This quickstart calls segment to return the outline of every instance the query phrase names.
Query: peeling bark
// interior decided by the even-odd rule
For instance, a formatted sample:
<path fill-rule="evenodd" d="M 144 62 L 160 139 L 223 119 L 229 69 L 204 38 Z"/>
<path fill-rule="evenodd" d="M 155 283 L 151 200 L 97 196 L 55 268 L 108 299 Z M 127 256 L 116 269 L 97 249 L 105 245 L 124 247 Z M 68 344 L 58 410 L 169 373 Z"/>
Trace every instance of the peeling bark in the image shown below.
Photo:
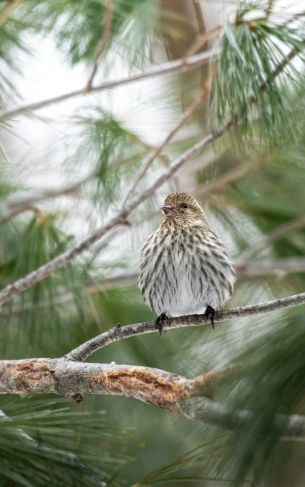
<path fill-rule="evenodd" d="M 31 393 L 54 393 L 66 396 L 79 397 L 86 394 L 109 395 L 116 395 L 134 398 L 154 405 L 164 409 L 177 410 L 177 404 L 190 397 L 195 383 L 181 376 L 158 369 L 154 369 L 146 367 L 121 365 L 81 363 L 69 361 L 64 359 L 43 359 L 35 359 L 11 361 L 0 361 L 0 393 L 24 394 Z"/>

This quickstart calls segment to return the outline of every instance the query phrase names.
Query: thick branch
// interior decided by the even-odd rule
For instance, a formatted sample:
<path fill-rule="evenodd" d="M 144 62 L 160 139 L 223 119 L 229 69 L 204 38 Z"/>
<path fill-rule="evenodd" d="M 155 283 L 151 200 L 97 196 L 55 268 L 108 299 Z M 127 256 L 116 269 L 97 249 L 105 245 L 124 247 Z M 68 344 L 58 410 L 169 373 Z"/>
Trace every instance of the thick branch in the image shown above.
<path fill-rule="evenodd" d="M 10 361 L 0 361 L 0 393 L 22 394 L 33 393 L 54 393 L 66 396 L 80 397 L 86 394 L 113 395 L 132 397 L 165 409 L 175 410 L 179 402 L 183 401 L 190 396 L 196 384 L 184 377 L 161 370 L 146 367 L 109 364 L 78 363 L 62 359 L 49 359 L 41 358 Z"/>
<path fill-rule="evenodd" d="M 64 102 L 69 99 L 75 98 L 111 89 L 146 79 L 179 71 L 194 69 L 215 59 L 217 55 L 214 50 L 204 52 L 194 55 L 187 59 L 177 60 L 172 61 L 148 68 L 144 71 L 119 80 L 107 81 L 96 86 L 91 87 L 90 90 L 84 90 L 83 88 L 70 92 L 51 98 L 21 106 L 6 112 L 0 113 L 0 120 L 6 120 L 12 118 L 24 113 L 33 112 L 52 105 Z"/>
<path fill-rule="evenodd" d="M 133 324 L 122 327 L 117 326 L 84 343 L 66 355 L 66 359 L 78 361 L 84 361 L 96 351 L 116 341 L 130 337 L 158 331 L 155 322 L 142 322 L 144 323 Z M 232 318 L 241 318 L 251 315 L 258 314 L 301 305 L 305 303 L 305 292 L 299 294 L 258 304 L 218 311 L 214 319 L 214 323 L 219 323 Z M 191 315 L 165 319 L 163 326 L 163 331 L 194 326 L 210 325 L 210 322 L 205 315 Z"/>
<path fill-rule="evenodd" d="M 85 394 L 110 395 L 130 397 L 169 411 L 179 412 L 189 418 L 230 429 L 235 429 L 244 426 L 253 416 L 253 412 L 242 410 L 233 410 L 227 406 L 202 397 L 202 386 L 222 378 L 223 372 L 208 373 L 191 379 L 162 370 L 147 367 L 111 364 L 100 364 L 72 362 L 64 359 L 53 359 L 41 358 L 10 361 L 0 361 L 0 393 L 20 394 L 39 393 L 53 393 L 71 397 L 78 401 L 82 399 Z M 271 432 L 293 439 L 305 439 L 305 417 L 295 415 L 289 416 L 277 415 L 274 420 L 274 424 Z"/>

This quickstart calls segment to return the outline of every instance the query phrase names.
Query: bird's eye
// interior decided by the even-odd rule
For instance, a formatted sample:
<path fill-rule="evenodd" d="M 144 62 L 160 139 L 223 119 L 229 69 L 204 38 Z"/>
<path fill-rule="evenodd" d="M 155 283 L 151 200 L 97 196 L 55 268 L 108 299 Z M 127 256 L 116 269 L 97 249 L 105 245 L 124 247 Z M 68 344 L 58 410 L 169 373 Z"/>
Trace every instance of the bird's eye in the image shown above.
<path fill-rule="evenodd" d="M 181 204 L 181 208 L 188 208 L 188 205 L 186 203 L 182 203 L 184 204 Z"/>

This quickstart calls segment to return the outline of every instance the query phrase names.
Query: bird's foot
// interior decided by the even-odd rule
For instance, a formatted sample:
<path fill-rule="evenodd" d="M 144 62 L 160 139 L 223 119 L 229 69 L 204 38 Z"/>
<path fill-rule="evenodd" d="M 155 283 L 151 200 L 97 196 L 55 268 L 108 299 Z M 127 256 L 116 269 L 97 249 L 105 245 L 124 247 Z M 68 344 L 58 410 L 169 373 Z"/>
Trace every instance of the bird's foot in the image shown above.
<path fill-rule="evenodd" d="M 215 327 L 214 326 L 214 318 L 216 314 L 216 312 L 214 308 L 209 305 L 208 305 L 204 314 L 204 315 L 207 319 L 208 321 L 209 319 L 212 326 L 214 330 Z"/>
<path fill-rule="evenodd" d="M 167 317 L 166 313 L 162 313 L 156 318 L 155 322 L 155 326 L 158 331 L 159 329 L 160 337 L 162 334 L 163 327 L 164 325 L 165 320 L 166 322 Z"/>
<path fill-rule="evenodd" d="M 122 333 L 121 326 L 122 325 L 119 324 L 115 325 L 114 330 L 115 335 L 117 340 L 120 340 L 122 337 Z"/>

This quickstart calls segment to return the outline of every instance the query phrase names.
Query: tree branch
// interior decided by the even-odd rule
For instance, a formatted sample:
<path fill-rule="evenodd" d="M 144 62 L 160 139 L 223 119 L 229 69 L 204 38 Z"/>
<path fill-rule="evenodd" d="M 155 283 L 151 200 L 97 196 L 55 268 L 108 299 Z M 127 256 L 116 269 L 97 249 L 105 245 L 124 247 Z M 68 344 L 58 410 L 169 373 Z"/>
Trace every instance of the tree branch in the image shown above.
<path fill-rule="evenodd" d="M 212 192 L 217 191 L 224 188 L 229 184 L 244 177 L 248 172 L 255 168 L 261 163 L 261 159 L 258 158 L 254 160 L 247 163 L 243 163 L 224 174 L 223 176 L 216 179 L 209 184 L 205 184 L 205 186 L 199 192 L 200 198 L 206 198 Z"/>
<path fill-rule="evenodd" d="M 104 23 L 102 36 L 98 45 L 95 56 L 94 63 L 86 88 L 86 91 L 90 91 L 92 88 L 93 81 L 97 71 L 100 58 L 104 51 L 108 43 L 111 33 L 111 29 L 114 12 L 112 0 L 105 0 L 104 15 Z"/>
<path fill-rule="evenodd" d="M 273 243 L 285 237 L 290 233 L 296 230 L 304 229 L 305 225 L 305 217 L 301 217 L 279 226 L 276 228 L 269 234 L 245 250 L 238 258 L 238 264 L 241 266 L 247 262 L 251 258 L 258 253 L 267 248 Z"/>
<path fill-rule="evenodd" d="M 239 429 L 247 425 L 252 420 L 254 413 L 248 410 L 235 410 L 231 407 L 204 397 L 195 397 L 183 402 L 181 408 L 184 415 L 190 419 L 209 424 L 220 426 L 226 429 L 232 430 Z M 270 425 L 270 430 L 265 434 L 276 436 L 283 440 L 287 439 L 294 440 L 305 440 L 305 417 L 300 415 L 293 415 L 287 416 L 279 414 L 274 416 L 273 421 Z"/>
<path fill-rule="evenodd" d="M 269 275 L 281 275 L 289 273 L 296 273 L 305 271 L 305 257 L 290 257 L 292 258 L 280 259 L 265 259 L 259 260 L 252 262 L 251 261 L 244 264 L 239 264 L 236 266 L 238 273 L 238 275 L 246 277 L 257 277 Z"/>
<path fill-rule="evenodd" d="M 178 123 L 169 133 L 158 147 L 154 148 L 141 165 L 140 170 L 133 183 L 127 193 L 123 201 L 123 206 L 129 200 L 130 196 L 134 194 L 140 182 L 146 173 L 149 167 L 160 154 L 164 148 L 172 139 L 198 108 L 206 97 L 208 95 L 213 77 L 215 72 L 215 68 L 212 68 L 207 80 L 204 84 L 198 95 L 193 102 L 180 119 Z"/>
<path fill-rule="evenodd" d="M 49 106 L 61 103 L 67 100 L 111 89 L 150 78 L 176 72 L 194 69 L 209 62 L 217 57 L 217 54 L 214 49 L 194 55 L 187 59 L 176 60 L 160 64 L 160 65 L 149 67 L 144 71 L 119 80 L 107 81 L 96 86 L 91 87 L 90 90 L 84 90 L 83 88 L 51 98 L 21 106 L 8 111 L 0 113 L 0 119 L 4 121 L 25 113 L 33 112 Z"/>
<path fill-rule="evenodd" d="M 113 395 L 132 397 L 165 409 L 175 410 L 177 404 L 190 396 L 195 385 L 192 380 L 158 369 L 154 369 L 147 367 L 110 364 L 77 363 L 63 359 L 56 359 L 41 358 L 37 359 L 30 359 L 7 361 L 0 361 L 0 393 L 24 394 L 33 393 L 53 393 L 71 397 L 79 397 L 86 394 Z"/>
<path fill-rule="evenodd" d="M 69 360 L 80 361 L 84 361 L 96 351 L 105 347 L 116 341 L 143 334 L 159 331 L 154 321 L 127 325 L 122 327 L 117 326 L 101 334 L 82 344 L 67 354 L 65 358 Z M 240 318 L 252 315 L 264 313 L 297 306 L 301 305 L 305 303 L 305 292 L 284 298 L 273 300 L 258 304 L 217 311 L 214 320 L 216 324 L 234 318 Z M 162 324 L 163 331 L 166 331 L 175 329 L 195 326 L 210 325 L 210 320 L 204 315 L 194 315 L 171 318 L 167 318 Z"/>
<path fill-rule="evenodd" d="M 9 360 L 0 361 L 0 393 L 19 394 L 53 393 L 71 397 L 79 403 L 85 394 L 108 395 L 130 397 L 169 411 L 181 413 L 188 418 L 230 429 L 240 428 L 252 419 L 253 413 L 245 410 L 234 410 L 228 406 L 213 401 L 202 396 L 202 386 L 223 378 L 223 371 L 210 372 L 191 379 L 159 369 L 137 366 L 108 364 L 81 363 L 69 361 L 63 358 L 57 359 L 40 358 L 38 359 Z M 305 417 L 296 415 L 289 416 L 277 415 L 274 419 L 271 432 L 286 438 L 295 439 L 305 439 Z"/>

